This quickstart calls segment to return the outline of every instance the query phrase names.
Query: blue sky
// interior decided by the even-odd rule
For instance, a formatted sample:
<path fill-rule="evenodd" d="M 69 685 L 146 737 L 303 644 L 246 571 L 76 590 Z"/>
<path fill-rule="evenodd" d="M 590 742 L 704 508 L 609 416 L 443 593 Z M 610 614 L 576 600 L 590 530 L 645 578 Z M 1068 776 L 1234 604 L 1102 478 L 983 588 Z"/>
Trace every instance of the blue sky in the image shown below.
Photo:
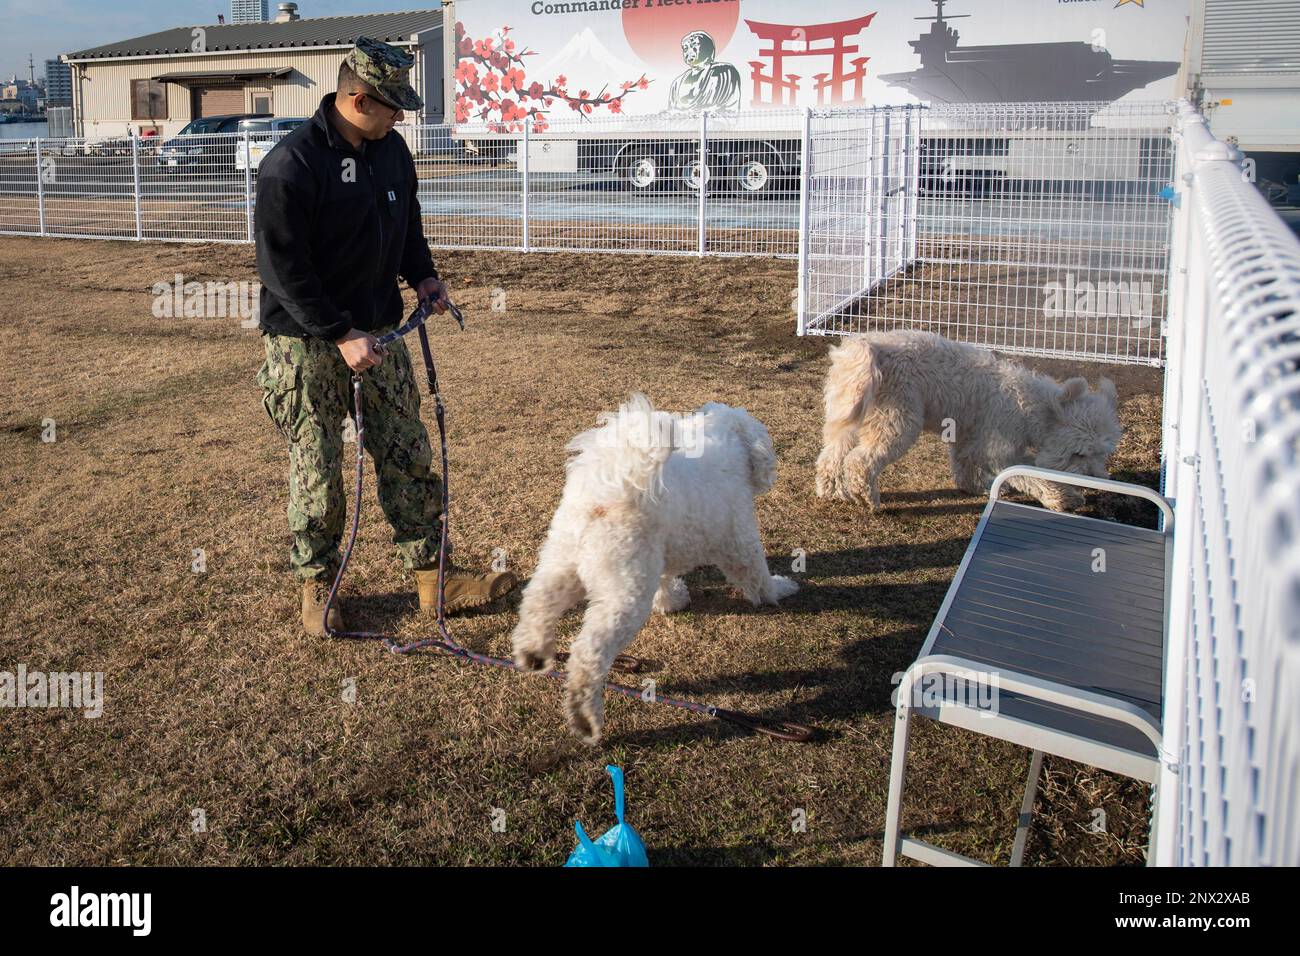
<path fill-rule="evenodd" d="M 0 74 L 6 78 L 15 72 L 20 78 L 28 77 L 28 53 L 35 58 L 37 76 L 43 73 L 44 60 L 64 53 L 182 25 L 214 24 L 219 13 L 229 18 L 230 0 L 0 0 Z M 437 8 L 440 0 L 297 0 L 301 16 L 308 17 Z M 273 12 L 278 0 L 272 0 L 270 7 Z"/>

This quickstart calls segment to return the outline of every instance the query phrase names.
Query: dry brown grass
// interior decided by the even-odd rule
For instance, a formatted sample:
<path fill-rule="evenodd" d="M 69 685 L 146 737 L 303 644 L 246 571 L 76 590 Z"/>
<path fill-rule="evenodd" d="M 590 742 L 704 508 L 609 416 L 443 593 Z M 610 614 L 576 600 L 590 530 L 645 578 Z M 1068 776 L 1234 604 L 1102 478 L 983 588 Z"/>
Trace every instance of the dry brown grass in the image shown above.
<path fill-rule="evenodd" d="M 662 662 L 660 691 L 818 725 L 823 739 L 802 747 L 739 734 L 727 725 L 614 697 L 608 703 L 607 743 L 592 751 L 566 735 L 554 684 L 432 658 L 397 659 L 372 644 L 306 639 L 296 629 L 297 590 L 286 572 L 285 447 L 263 414 L 253 376 L 262 358 L 258 336 L 228 320 L 156 320 L 149 287 L 180 272 L 196 281 L 255 279 L 251 247 L 153 245 L 0 238 L 0 275 L 8 308 L 0 399 L 5 542 L 0 571 L 0 668 L 104 671 L 107 709 L 99 721 L 62 711 L 0 710 L 0 841 L 3 863 L 560 864 L 571 847 L 573 818 L 599 832 L 613 816 L 604 764 L 626 768 L 630 815 L 657 864 L 873 864 L 879 861 L 892 726 L 891 677 L 915 656 L 973 529 L 982 503 L 951 491 L 940 445 L 928 437 L 885 475 L 884 510 L 874 515 L 811 497 L 825 341 L 796 339 L 788 309 L 794 266 L 780 261 L 511 254 L 443 254 L 440 261 L 471 321 L 463 335 L 446 321 L 433 332 L 451 422 L 454 535 L 463 560 L 485 562 L 498 546 L 527 575 L 562 487 L 563 442 L 636 388 L 674 410 L 716 399 L 746 406 L 769 426 L 781 460 L 780 482 L 758 507 L 774 569 L 797 547 L 808 553 L 801 593 L 776 610 L 744 607 L 712 571 L 695 574 L 690 612 L 650 622 L 630 651 Z M 948 848 L 1006 862 L 1027 753 L 924 721 L 915 735 L 909 825 Z M 1137 864 L 1146 836 L 1144 789 L 1135 783 L 1049 758 L 1049 776 L 1028 851 L 1031 863 Z M 351 622 L 419 634 L 411 585 L 395 560 L 369 483 L 361 542 L 346 594 Z M 1154 483 L 1159 419 L 1158 376 L 1145 370 L 1119 373 L 1127 435 L 1114 466 L 1121 477 Z M 509 609 L 456 621 L 457 638 L 479 649 L 504 654 L 515 615 Z M 1086 833 L 1093 807 L 1107 810 L 1109 834 Z M 507 291 L 506 314 L 488 311 L 493 287 Z M 205 549 L 208 573 L 191 573 L 191 551 Z M 57 443 L 39 441 L 44 418 L 57 421 Z M 205 809 L 208 833 L 191 832 L 192 809 Z M 507 811 L 506 833 L 491 831 L 492 808 Z M 807 833 L 791 832 L 795 809 L 807 811 Z M 343 701 L 342 683 L 356 679 L 356 704 Z"/>

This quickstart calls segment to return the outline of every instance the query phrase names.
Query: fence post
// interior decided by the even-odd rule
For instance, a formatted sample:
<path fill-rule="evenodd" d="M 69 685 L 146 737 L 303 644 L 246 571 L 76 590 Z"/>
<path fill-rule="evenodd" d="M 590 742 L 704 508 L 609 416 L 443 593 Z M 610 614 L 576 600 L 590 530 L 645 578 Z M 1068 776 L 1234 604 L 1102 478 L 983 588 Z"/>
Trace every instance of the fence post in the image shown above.
<path fill-rule="evenodd" d="M 904 174 L 905 200 L 903 204 L 904 212 L 902 267 L 907 268 L 916 260 L 918 251 L 918 230 L 917 217 L 919 213 L 919 167 L 920 115 L 916 106 L 908 107 L 906 119 Z"/>
<path fill-rule="evenodd" d="M 703 257 L 706 253 L 706 202 L 708 182 L 708 112 L 700 112 L 699 175 L 697 241 L 697 255 Z"/>
<path fill-rule="evenodd" d="M 522 185 L 522 244 L 524 253 L 531 251 L 529 220 L 530 216 L 530 148 L 531 140 L 530 129 L 532 124 L 530 117 L 523 122 L 523 136 L 520 148 L 521 153 L 519 163 L 521 171 Z"/>
<path fill-rule="evenodd" d="M 1172 187 L 1173 193 L 1169 198 L 1173 208 L 1167 284 L 1168 291 L 1164 345 L 1166 367 L 1162 440 L 1163 494 L 1172 499 L 1179 498 L 1179 474 L 1177 450 L 1179 439 L 1181 409 L 1179 405 L 1184 368 L 1183 347 L 1186 330 L 1186 301 L 1192 277 L 1188 271 L 1189 227 L 1192 215 L 1192 185 L 1194 181 L 1194 155 L 1213 140 L 1204 120 L 1186 101 L 1180 103 L 1173 119 L 1171 134 L 1176 150 Z"/>
<path fill-rule="evenodd" d="M 139 144 L 139 137 L 134 129 L 131 134 L 133 183 L 136 240 L 143 239 L 142 218 L 141 185 Z"/>
<path fill-rule="evenodd" d="M 1167 596 L 1169 626 L 1166 653 L 1164 717 L 1162 721 L 1164 751 L 1181 756 L 1187 705 L 1184 683 L 1187 666 L 1186 630 L 1191 622 L 1187 581 L 1192 573 L 1189 534 L 1197 491 L 1194 485 L 1184 488 L 1181 479 L 1190 468 L 1181 460 L 1195 440 L 1192 421 L 1200 400 L 1199 383 L 1192 388 L 1187 377 L 1201 375 L 1204 342 L 1197 337 L 1203 330 L 1205 316 L 1187 308 L 1193 278 L 1188 267 L 1193 252 L 1192 221 L 1195 214 L 1193 188 L 1194 154 L 1208 135 L 1202 124 L 1201 138 L 1189 128 L 1200 119 L 1181 106 L 1170 125 L 1176 152 L 1172 187 L 1178 192 L 1168 198 L 1174 205 L 1167 283 L 1169 291 L 1164 342 L 1165 366 L 1162 424 L 1162 493 L 1173 501 L 1176 515 L 1174 544 L 1170 572 L 1174 585 Z M 1178 863 L 1182 783 L 1162 759 L 1152 810 L 1148 864 L 1167 866 Z M 1172 574 L 1185 574 L 1181 584 Z"/>
<path fill-rule="evenodd" d="M 36 164 L 36 173 L 38 208 L 39 234 L 44 237 L 46 233 L 45 198 L 44 193 L 43 167 L 41 151 L 41 140 L 38 136 L 34 141 L 34 145 Z"/>
<path fill-rule="evenodd" d="M 797 335 L 805 335 L 809 300 L 809 239 L 811 167 L 812 162 L 811 137 L 811 107 L 804 108 L 800 150 L 800 170 L 799 227 L 798 244 Z"/>
<path fill-rule="evenodd" d="M 1202 172 L 1221 162 L 1238 163 L 1241 154 L 1226 144 L 1213 139 L 1199 117 L 1183 115 L 1181 144 L 1189 175 L 1177 214 L 1185 219 L 1179 231 L 1186 244 L 1186 279 L 1177 314 L 1169 318 L 1180 323 L 1178 353 L 1166 356 L 1169 363 L 1177 362 L 1175 385 L 1169 391 L 1177 421 L 1172 469 L 1176 492 L 1170 592 L 1167 596 L 1168 636 L 1162 750 L 1176 760 L 1182 760 L 1188 699 L 1183 684 L 1192 632 L 1192 582 L 1196 566 L 1195 556 L 1204 546 L 1196 518 L 1201 500 L 1199 481 L 1202 468 L 1214 469 L 1213 461 L 1202 463 L 1201 442 L 1203 431 L 1207 353 L 1218 345 L 1210 341 L 1210 321 L 1221 318 L 1207 293 L 1212 281 L 1206 249 L 1224 238 L 1215 232 L 1220 224 L 1203 219 L 1199 212 L 1203 185 Z M 1181 776 L 1162 758 L 1149 854 L 1156 866 L 1177 864 Z"/>
<path fill-rule="evenodd" d="M 863 290 L 870 291 L 875 285 L 875 241 L 878 234 L 874 214 L 876 192 L 878 187 L 876 177 L 877 163 L 876 158 L 878 111 L 873 108 L 868 115 L 866 133 L 866 146 L 864 158 L 865 172 L 862 203 L 863 253 Z"/>
<path fill-rule="evenodd" d="M 891 201 L 893 166 L 891 162 L 895 144 L 892 119 L 892 110 L 886 109 L 883 115 L 884 119 L 882 134 L 880 194 L 878 216 L 880 221 L 878 233 L 881 239 L 877 261 L 877 271 L 881 284 L 886 281 L 890 274 L 890 248 L 892 237 L 890 227 L 889 214 Z"/>
<path fill-rule="evenodd" d="M 254 235 L 253 197 L 252 184 L 252 159 L 250 134 L 248 130 L 244 130 L 242 135 L 243 141 L 242 146 L 245 164 L 244 177 L 246 232 L 246 239 L 249 243 L 254 241 Z"/>

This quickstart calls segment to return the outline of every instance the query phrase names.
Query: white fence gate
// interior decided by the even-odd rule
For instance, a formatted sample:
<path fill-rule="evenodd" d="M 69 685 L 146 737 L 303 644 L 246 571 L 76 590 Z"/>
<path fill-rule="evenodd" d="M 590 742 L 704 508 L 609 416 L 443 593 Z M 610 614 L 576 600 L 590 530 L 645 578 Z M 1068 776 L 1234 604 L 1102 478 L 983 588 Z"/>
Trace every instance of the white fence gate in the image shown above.
<path fill-rule="evenodd" d="M 1169 109 L 1166 104 L 1044 103 L 815 111 L 811 120 L 806 217 L 801 259 L 801 334 L 846 334 L 874 329 L 921 329 L 1007 351 L 1141 364 L 1161 364 L 1171 206 L 1161 193 L 1173 178 Z"/>
<path fill-rule="evenodd" d="M 807 122 L 804 178 L 807 185 L 801 216 L 799 333 L 852 330 L 846 325 L 836 326 L 836 317 L 851 315 L 861 301 L 919 260 L 917 246 L 923 110 L 917 107 L 888 107 L 850 111 L 810 111 Z"/>

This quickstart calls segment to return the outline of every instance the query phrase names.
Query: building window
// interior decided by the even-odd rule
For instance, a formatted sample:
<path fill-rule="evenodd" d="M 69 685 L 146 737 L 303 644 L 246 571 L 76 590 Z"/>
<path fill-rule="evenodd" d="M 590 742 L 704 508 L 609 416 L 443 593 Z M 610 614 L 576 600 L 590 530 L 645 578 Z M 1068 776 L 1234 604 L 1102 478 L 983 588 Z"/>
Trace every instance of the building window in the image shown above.
<path fill-rule="evenodd" d="M 132 120 L 152 120 L 168 118 L 166 89 L 165 84 L 152 80 L 131 80 Z"/>
<path fill-rule="evenodd" d="M 251 112 L 255 114 L 273 114 L 273 103 L 272 90 L 265 88 L 255 88 L 250 90 L 251 104 Z"/>

